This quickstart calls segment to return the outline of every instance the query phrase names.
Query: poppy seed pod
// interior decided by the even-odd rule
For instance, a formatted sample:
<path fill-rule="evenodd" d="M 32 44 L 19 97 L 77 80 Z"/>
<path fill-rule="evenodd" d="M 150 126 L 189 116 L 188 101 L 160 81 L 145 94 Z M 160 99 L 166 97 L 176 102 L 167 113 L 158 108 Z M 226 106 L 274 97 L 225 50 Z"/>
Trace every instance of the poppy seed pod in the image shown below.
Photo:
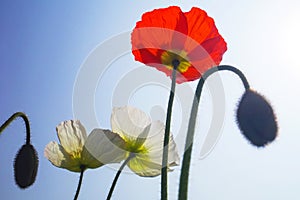
<path fill-rule="evenodd" d="M 14 166 L 14 172 L 16 184 L 21 188 L 24 189 L 28 187 L 34 183 L 37 174 L 38 166 L 38 158 L 37 153 L 33 146 L 30 144 L 26 144 L 21 147 L 21 148 L 17 154 L 15 159 Z"/>
<path fill-rule="evenodd" d="M 263 96 L 252 90 L 248 89 L 243 95 L 239 103 L 237 111 L 237 122 L 242 133 L 252 144 L 258 147 L 262 147 L 271 142 L 276 138 L 278 128 L 276 118 L 272 108 L 265 98 Z"/>

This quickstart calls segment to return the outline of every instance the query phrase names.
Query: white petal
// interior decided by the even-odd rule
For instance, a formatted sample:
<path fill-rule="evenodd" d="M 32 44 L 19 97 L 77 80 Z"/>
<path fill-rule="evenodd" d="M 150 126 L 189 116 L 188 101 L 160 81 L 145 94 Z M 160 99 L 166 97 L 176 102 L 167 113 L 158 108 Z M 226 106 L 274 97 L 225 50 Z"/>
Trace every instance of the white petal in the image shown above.
<path fill-rule="evenodd" d="M 111 121 L 112 131 L 119 134 L 121 137 L 126 138 L 136 138 L 141 135 L 147 126 L 151 123 L 151 119 L 142 111 L 133 107 L 127 106 L 123 107 L 119 107 L 113 109 L 111 117 Z"/>
<path fill-rule="evenodd" d="M 151 129 L 150 129 L 148 137 L 144 145 L 148 150 L 149 151 L 148 155 L 150 160 L 155 163 L 160 164 L 162 163 L 163 145 L 164 135 L 165 131 L 165 127 L 163 123 L 159 121 L 156 121 L 151 124 Z M 170 133 L 169 144 L 168 164 L 169 168 L 171 166 L 179 165 L 179 157 L 178 152 L 175 141 L 174 141 L 172 133 Z"/>
<path fill-rule="evenodd" d="M 152 177 L 160 175 L 161 171 L 161 164 L 157 164 L 152 162 L 148 159 L 147 155 L 138 154 L 138 155 L 130 160 L 127 165 L 133 172 L 140 176 L 145 177 Z"/>
<path fill-rule="evenodd" d="M 164 137 L 165 127 L 163 123 L 159 121 L 154 121 L 151 125 L 150 131 L 149 132 L 148 137 L 143 145 L 147 152 L 142 151 L 142 152 L 136 154 L 134 158 L 128 162 L 128 167 L 134 172 L 140 176 L 152 177 L 155 176 L 160 175 L 162 166 L 163 144 Z M 171 171 L 169 167 L 179 165 L 179 157 L 176 145 L 174 140 L 172 134 L 170 134 L 169 146 L 168 165 L 168 170 Z"/>
<path fill-rule="evenodd" d="M 70 155 L 64 150 L 62 146 L 55 142 L 50 142 L 45 148 L 44 152 L 44 156 L 54 165 L 60 168 L 64 168 L 75 172 L 80 172 L 80 164 L 78 160 L 75 160 L 71 159 Z"/>
<path fill-rule="evenodd" d="M 149 132 L 151 125 L 150 123 L 140 134 L 137 138 L 125 138 L 127 145 L 127 147 L 130 146 L 131 148 L 137 149 L 135 150 L 142 148 L 143 148 L 143 146 L 148 137 Z M 132 143 L 129 145 L 128 146 L 128 143 Z M 134 149 L 130 149 L 132 150 Z M 127 150 L 128 152 L 128 149 Z"/>
<path fill-rule="evenodd" d="M 88 137 L 85 145 L 84 146 L 84 150 L 82 156 L 82 158 L 88 157 L 88 154 L 92 156 L 95 159 L 103 164 L 112 163 L 117 163 L 125 159 L 126 153 L 125 149 L 124 151 L 125 146 L 125 142 L 124 141 L 119 135 L 108 130 L 96 129 L 94 129 Z M 87 163 L 90 162 L 89 160 Z"/>
<path fill-rule="evenodd" d="M 59 124 L 56 128 L 57 132 L 60 142 L 63 147 L 69 154 L 73 154 L 75 153 L 77 154 L 81 152 L 84 144 L 87 137 L 85 128 L 83 126 L 80 122 L 79 120 L 68 120 L 70 121 L 65 121 Z"/>

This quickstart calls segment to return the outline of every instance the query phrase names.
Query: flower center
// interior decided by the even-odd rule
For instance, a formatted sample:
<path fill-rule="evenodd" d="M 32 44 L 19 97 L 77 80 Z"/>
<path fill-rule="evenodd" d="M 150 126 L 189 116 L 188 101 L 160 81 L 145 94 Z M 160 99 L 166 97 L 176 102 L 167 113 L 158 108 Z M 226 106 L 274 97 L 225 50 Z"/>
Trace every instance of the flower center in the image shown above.
<path fill-rule="evenodd" d="M 182 73 L 186 72 L 191 65 L 186 54 L 186 52 L 182 51 L 170 52 L 172 51 L 164 51 L 161 56 L 161 61 L 163 65 L 165 65 L 167 69 L 172 70 L 173 70 L 174 66 L 180 73 Z"/>
<path fill-rule="evenodd" d="M 77 160 L 75 159 L 80 159 L 81 157 L 82 150 L 79 150 L 75 151 L 71 154 L 70 155 L 72 159 Z"/>
<path fill-rule="evenodd" d="M 131 153 L 144 153 L 148 152 L 147 148 L 145 147 L 146 146 L 137 142 L 135 141 L 137 140 L 132 140 L 128 139 L 130 140 L 126 140 L 126 147 L 125 147 L 128 152 Z"/>

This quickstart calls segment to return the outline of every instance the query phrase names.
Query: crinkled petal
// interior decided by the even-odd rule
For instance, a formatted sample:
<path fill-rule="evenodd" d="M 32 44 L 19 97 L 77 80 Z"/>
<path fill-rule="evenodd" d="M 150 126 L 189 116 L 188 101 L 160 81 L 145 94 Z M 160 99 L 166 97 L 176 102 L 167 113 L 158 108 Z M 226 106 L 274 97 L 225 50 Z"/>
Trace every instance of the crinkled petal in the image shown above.
<path fill-rule="evenodd" d="M 131 39 L 132 47 L 132 52 L 135 56 L 135 60 L 142 62 L 150 66 L 155 67 L 160 71 L 161 65 L 161 53 L 167 50 L 174 50 L 183 49 L 186 38 L 188 28 L 187 27 L 186 17 L 179 7 L 171 6 L 167 8 L 156 9 L 150 12 L 144 13 L 142 17 L 142 20 L 136 23 L 136 26 L 132 33 Z"/>
<path fill-rule="evenodd" d="M 198 77 L 201 77 L 201 74 L 198 69 L 197 70 L 194 66 L 190 66 L 186 72 L 181 73 L 177 73 L 176 80 L 176 82 L 180 84 L 181 83 L 189 81 L 192 81 L 200 78 Z M 194 64 L 193 62 L 192 64 Z"/>
<path fill-rule="evenodd" d="M 170 68 L 163 65 L 162 54 L 165 51 L 184 51 L 187 55 L 187 61 L 191 64 L 187 71 L 177 73 L 176 82 L 181 83 L 188 81 L 192 81 L 201 77 L 201 75 L 209 68 L 219 65 L 223 55 L 227 49 L 227 44 L 219 33 L 212 18 L 208 16 L 205 11 L 194 7 L 188 12 L 182 12 L 178 6 L 171 6 L 171 7 L 158 9 L 145 13 L 142 17 L 141 21 L 137 22 L 136 26 L 133 31 L 131 36 L 132 52 L 136 60 L 141 62 L 149 66 L 154 67 L 163 72 L 168 76 L 171 76 L 172 72 Z"/>
<path fill-rule="evenodd" d="M 140 48 L 132 50 L 132 52 L 135 56 L 135 58 L 136 60 L 144 63 L 148 65 L 153 67 L 160 68 L 164 67 L 165 66 L 161 64 L 161 55 L 164 50 L 156 49 L 152 48 L 140 47 Z"/>
<path fill-rule="evenodd" d="M 227 49 L 227 44 L 219 33 L 215 25 L 213 18 L 209 17 L 205 11 L 199 8 L 193 7 L 190 11 L 185 13 L 185 16 L 187 20 L 188 26 L 188 36 L 192 38 L 198 42 L 201 46 L 201 50 L 194 51 L 195 56 L 191 57 L 196 57 L 198 54 L 198 60 L 207 57 L 208 54 L 211 58 L 206 60 L 210 62 L 209 67 L 212 67 L 212 65 L 218 65 L 221 61 L 223 55 Z M 193 50 L 191 48 L 187 48 L 189 42 L 187 42 L 185 46 L 188 51 L 191 55 Z M 198 65 L 197 69 L 201 69 L 201 65 Z M 191 59 L 196 61 L 196 58 Z M 204 53 L 203 49 L 206 51 Z M 210 61 L 212 60 L 215 62 Z"/>
<path fill-rule="evenodd" d="M 63 147 L 56 142 L 51 141 L 46 147 L 44 151 L 44 156 L 55 166 L 60 168 L 64 168 L 75 172 L 80 172 L 80 164 L 79 160 L 72 159 L 69 154 L 65 151 Z"/>
<path fill-rule="evenodd" d="M 85 128 L 83 126 L 80 122 L 79 120 L 68 120 L 70 121 L 65 121 L 59 124 L 56 128 L 58 136 L 59 139 L 61 144 L 67 153 L 71 154 L 71 155 L 75 154 L 79 154 L 82 150 L 84 144 L 87 137 Z"/>
<path fill-rule="evenodd" d="M 148 157 L 149 156 L 145 155 L 139 154 L 140 155 L 136 155 L 136 157 L 132 158 L 127 164 L 128 167 L 136 174 L 143 177 L 154 177 L 160 175 L 161 171 L 161 164 L 159 164 L 152 162 L 151 161 Z"/>
<path fill-rule="evenodd" d="M 131 138 L 135 139 L 142 134 L 145 129 L 151 122 L 150 118 L 142 111 L 133 107 L 129 106 L 124 106 L 126 107 L 116 107 L 113 109 L 111 117 L 111 121 L 112 131 L 119 134 L 124 140 Z"/>
<path fill-rule="evenodd" d="M 96 129 L 94 129 L 90 134 L 87 139 L 86 143 L 84 146 L 82 154 L 82 163 L 86 165 L 87 167 L 91 168 L 95 168 L 100 166 L 104 164 L 112 163 L 116 163 L 120 162 L 125 159 L 126 153 L 125 149 L 124 151 L 125 146 L 125 142 L 124 141 L 119 135 L 108 130 Z"/>
<path fill-rule="evenodd" d="M 134 143 L 136 143 L 132 146 L 135 146 L 137 148 L 142 147 L 147 139 L 148 137 L 149 132 L 151 125 L 150 123 L 148 126 L 144 128 L 143 132 L 136 138 Z"/>
<path fill-rule="evenodd" d="M 155 176 L 160 175 L 162 166 L 163 143 L 165 127 L 163 123 L 159 121 L 154 121 L 151 125 L 150 131 L 149 132 L 148 137 L 144 144 L 146 151 L 140 152 L 141 153 L 136 153 L 135 157 L 128 162 L 128 166 L 132 171 L 141 176 L 151 177 Z M 171 172 L 171 170 L 169 167 L 179 165 L 179 157 L 176 145 L 174 140 L 172 134 L 170 134 L 169 148 L 168 163 L 168 167 Z"/>
<path fill-rule="evenodd" d="M 186 18 L 186 20 L 188 24 L 188 35 L 200 43 L 219 34 L 216 27 L 213 19 L 207 15 L 207 13 L 203 10 L 199 8 L 193 7 L 189 12 L 185 12 L 184 14 Z"/>
<path fill-rule="evenodd" d="M 184 34 L 187 34 L 186 20 L 184 14 L 178 6 L 171 6 L 167 8 L 163 8 L 155 9 L 152 11 L 144 13 L 141 21 L 137 22 L 136 26 L 137 28 L 146 27 L 156 27 L 174 30 L 181 32 Z"/>
<path fill-rule="evenodd" d="M 172 7 L 156 9 L 150 12 L 143 13 L 142 20 L 136 23 L 136 27 L 132 33 L 132 49 L 134 50 L 144 48 L 162 49 L 164 48 L 171 49 L 169 48 L 181 49 L 183 46 L 183 41 L 181 41 L 182 37 L 178 38 L 173 35 L 175 30 L 185 35 L 187 34 L 187 23 L 184 14 L 179 7 L 171 6 Z"/>
<path fill-rule="evenodd" d="M 151 161 L 155 163 L 160 164 L 162 163 L 163 145 L 164 135 L 165 131 L 165 127 L 163 123 L 159 121 L 154 121 L 151 126 L 151 129 L 150 129 L 148 138 L 144 144 L 146 148 L 148 151 L 148 156 Z M 169 144 L 168 167 L 169 166 L 174 166 L 179 165 L 179 157 L 178 152 L 175 141 L 174 141 L 172 133 L 170 133 Z"/>

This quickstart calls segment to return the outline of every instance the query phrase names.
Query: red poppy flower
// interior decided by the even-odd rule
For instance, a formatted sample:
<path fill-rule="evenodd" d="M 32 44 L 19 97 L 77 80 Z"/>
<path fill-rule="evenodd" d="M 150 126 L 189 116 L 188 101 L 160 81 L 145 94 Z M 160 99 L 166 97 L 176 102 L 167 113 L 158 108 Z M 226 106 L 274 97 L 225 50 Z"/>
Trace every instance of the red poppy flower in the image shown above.
<path fill-rule="evenodd" d="M 208 69 L 219 64 L 222 60 L 222 56 L 227 49 L 226 43 L 218 31 L 212 18 L 208 16 L 206 12 L 198 8 L 193 7 L 189 12 L 182 12 L 180 8 L 176 6 L 172 6 L 167 8 L 157 9 L 143 14 L 142 20 L 137 22 L 131 36 L 132 48 L 132 52 L 136 60 L 164 72 L 167 76 L 171 76 L 174 65 L 178 70 L 176 82 L 179 83 L 198 79 Z"/>

